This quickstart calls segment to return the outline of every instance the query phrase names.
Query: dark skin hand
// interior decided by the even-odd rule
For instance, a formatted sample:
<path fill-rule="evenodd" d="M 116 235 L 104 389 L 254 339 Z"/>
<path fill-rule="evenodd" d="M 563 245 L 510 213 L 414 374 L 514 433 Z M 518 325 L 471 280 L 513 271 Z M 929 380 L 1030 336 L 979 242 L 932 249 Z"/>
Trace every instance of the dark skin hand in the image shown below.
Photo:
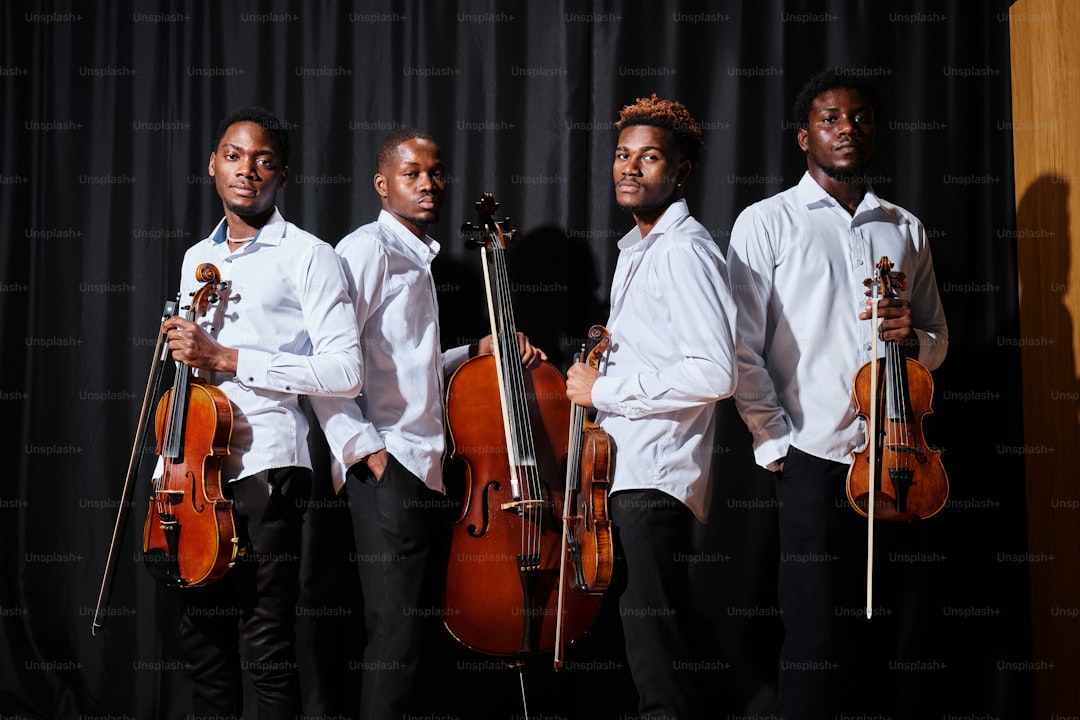
<path fill-rule="evenodd" d="M 906 300 L 896 299 L 883 299 L 878 301 L 878 316 L 881 321 L 879 327 L 879 339 L 883 341 L 897 341 L 905 355 L 915 356 L 918 350 L 917 337 L 914 330 L 910 306 Z M 591 396 L 592 388 L 600 373 L 588 365 L 577 362 L 567 372 L 567 395 L 572 402 L 583 407 L 593 407 Z M 872 316 L 871 300 L 867 300 L 866 308 L 858 317 L 863 320 L 869 320 Z"/>
<path fill-rule="evenodd" d="M 903 355 L 914 357 L 918 354 L 918 339 L 913 326 L 911 311 L 908 301 L 894 298 L 886 298 L 878 301 L 879 334 L 879 341 L 894 341 L 898 343 Z M 872 320 L 872 301 L 868 299 L 866 303 L 866 309 L 858 316 L 862 320 Z M 778 463 L 778 471 L 783 472 L 784 462 L 781 458 Z"/>
<path fill-rule="evenodd" d="M 918 354 L 918 338 L 914 329 L 911 311 L 908 301 L 894 298 L 886 298 L 878 301 L 878 317 L 881 321 L 879 328 L 879 340 L 884 341 L 894 341 L 898 343 L 903 355 L 914 357 Z M 870 320 L 872 316 L 872 309 L 871 300 L 867 300 L 865 309 L 858 317 L 863 320 Z"/>
<path fill-rule="evenodd" d="M 236 373 L 238 351 L 220 344 L 196 323 L 179 317 L 172 317 L 163 324 L 168 340 L 168 347 L 173 359 L 194 368 L 221 372 Z M 539 348 L 532 345 L 527 336 L 519 332 L 518 337 L 519 352 L 523 366 L 530 369 L 547 360 L 547 355 Z M 365 461 L 377 479 L 381 478 L 388 461 L 388 453 L 384 449 L 365 457 Z M 491 354 L 494 350 L 494 339 L 489 335 L 478 342 L 478 354 Z"/>
<path fill-rule="evenodd" d="M 527 336 L 522 333 L 517 332 L 520 355 L 523 367 L 530 369 L 536 367 L 547 359 L 546 353 L 532 345 Z M 381 479 L 387 465 L 389 454 L 383 449 L 367 456 L 363 459 L 376 479 Z M 492 336 L 488 335 L 479 341 L 477 355 L 490 354 L 494 352 L 494 341 Z"/>
<path fill-rule="evenodd" d="M 517 336 L 518 340 L 519 352 L 523 367 L 530 369 L 537 367 L 540 363 L 547 360 L 546 354 L 539 348 L 533 346 L 526 335 L 518 331 Z M 494 353 L 494 340 L 492 335 L 488 335 L 480 340 L 478 344 L 478 355 L 489 354 Z"/>
<path fill-rule="evenodd" d="M 581 362 L 575 362 L 568 371 L 566 385 L 567 395 L 571 402 L 580 406 L 588 408 L 594 407 L 591 396 L 593 386 L 597 379 L 601 376 L 600 372 L 589 365 Z"/>
<path fill-rule="evenodd" d="M 166 321 L 162 327 L 167 334 L 168 346 L 173 360 L 181 362 L 193 368 L 212 371 L 236 373 L 238 350 L 221 345 L 201 327 L 195 323 L 180 317 L 174 316 Z"/>

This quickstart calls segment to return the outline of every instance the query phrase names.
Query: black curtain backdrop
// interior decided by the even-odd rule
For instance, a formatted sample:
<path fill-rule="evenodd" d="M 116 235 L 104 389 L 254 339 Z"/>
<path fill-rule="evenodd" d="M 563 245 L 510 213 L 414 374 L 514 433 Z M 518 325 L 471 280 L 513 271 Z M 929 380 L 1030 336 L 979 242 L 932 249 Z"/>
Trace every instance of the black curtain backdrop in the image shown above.
<path fill-rule="evenodd" d="M 155 584 L 139 560 L 149 464 L 142 464 L 120 544 L 105 628 L 91 636 L 91 622 L 118 513 L 163 302 L 175 295 L 182 253 L 219 221 L 222 207 L 205 172 L 214 128 L 225 112 L 247 103 L 268 105 L 293 127 L 292 178 L 278 205 L 286 217 L 332 243 L 378 214 L 371 182 L 375 145 L 388 130 L 417 125 L 441 141 L 451 180 L 443 220 L 431 230 L 445 247 L 435 266 L 447 346 L 487 333 L 479 260 L 457 232 L 482 192 L 492 192 L 520 233 L 510 253 L 518 324 L 563 368 L 591 324 L 604 321 L 617 240 L 633 223 L 614 203 L 610 170 L 618 108 L 649 92 L 683 101 L 703 125 L 708 150 L 689 184 L 688 205 L 724 248 L 738 211 L 797 182 L 805 167 L 790 118 L 790 103 L 807 73 L 835 65 L 874 77 L 883 95 L 874 185 L 881 195 L 915 211 L 928 227 L 951 337 L 949 358 L 935 374 L 936 396 L 923 430 L 942 455 L 952 485 L 949 505 L 917 531 L 925 552 L 891 560 L 914 565 L 924 580 L 910 598 L 878 597 L 883 616 L 867 622 L 866 667 L 903 691 L 937 698 L 934 717 L 1032 718 L 1028 598 L 1011 135 L 1008 4 L 1005 0 L 670 2 L 319 1 L 315 2 L 60 2 L 6 2 L 2 11 L 0 209 L 7 238 L 0 255 L 2 445 L 13 464 L 1 480 L 0 712 L 4 718 L 183 718 L 191 691 L 175 648 L 176 593 Z M 769 717 L 775 695 L 780 619 L 775 603 L 775 504 L 770 476 L 753 465 L 748 435 L 730 400 L 722 402 L 712 517 L 699 536 L 700 632 L 711 652 L 703 666 L 717 718 Z M 551 671 L 549 657 L 530 658 L 519 671 L 453 645 L 432 621 L 432 664 L 422 691 L 433 718 L 520 718 L 528 718 L 632 718 L 636 701 L 624 660 L 617 610 L 608 603 L 592 631 L 569 649 L 567 669 Z M 321 472 L 307 530 L 304 570 L 313 593 L 301 604 L 301 669 L 314 718 L 348 717 L 362 643 L 346 512 Z M 898 652 L 889 640 L 905 607 L 923 607 L 922 622 Z M 311 441 L 322 471 L 326 453 L 316 432 Z"/>

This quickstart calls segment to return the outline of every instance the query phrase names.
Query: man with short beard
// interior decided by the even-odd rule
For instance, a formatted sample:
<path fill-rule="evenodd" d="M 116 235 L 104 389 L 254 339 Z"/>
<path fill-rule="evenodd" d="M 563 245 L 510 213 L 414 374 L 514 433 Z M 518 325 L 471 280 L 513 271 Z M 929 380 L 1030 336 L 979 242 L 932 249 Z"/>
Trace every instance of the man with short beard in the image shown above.
<path fill-rule="evenodd" d="M 908 282 L 898 298 L 878 302 L 879 340 L 898 342 L 902 352 L 934 370 L 944 360 L 948 336 L 925 230 L 916 216 L 876 195 L 866 175 L 875 145 L 878 104 L 873 87 L 859 77 L 828 69 L 809 78 L 794 105 L 798 144 L 806 155 L 807 169 L 798 185 L 748 207 L 738 217 L 732 229 L 728 262 L 738 305 L 739 375 L 736 404 L 752 435 L 757 464 L 774 472 L 779 524 L 779 601 L 785 633 L 781 654 L 778 715 L 789 720 L 832 718 L 837 711 L 878 712 L 881 707 L 841 706 L 862 691 L 852 673 L 869 666 L 872 659 L 847 652 L 852 633 L 870 633 L 865 617 L 866 522 L 848 504 L 845 485 L 853 451 L 866 445 L 865 431 L 851 400 L 852 382 L 858 369 L 871 360 L 871 312 L 864 281 L 873 277 L 878 261 L 886 255 Z M 877 698 L 884 702 L 898 693 L 886 683 Z M 843 628 L 854 620 L 864 623 L 861 628 Z M 882 591 L 883 601 L 901 603 Z"/>
<path fill-rule="evenodd" d="M 617 592 L 629 666 L 639 697 L 641 718 L 679 720 L 719 716 L 715 707 L 706 713 L 702 699 L 697 624 L 694 618 L 690 568 L 695 527 L 707 519 L 710 506 L 716 401 L 730 395 L 735 387 L 734 310 L 723 254 L 705 227 L 691 216 L 682 191 L 704 148 L 698 124 L 682 104 L 651 95 L 623 108 L 616 128 L 620 130 L 612 169 L 617 203 L 634 217 L 635 225 L 618 243 L 619 255 L 612 285 L 607 327 L 613 337 L 604 375 L 583 363 L 575 363 L 568 372 L 567 394 L 574 403 L 598 409 L 597 421 L 616 447 L 609 504 L 623 585 Z"/>

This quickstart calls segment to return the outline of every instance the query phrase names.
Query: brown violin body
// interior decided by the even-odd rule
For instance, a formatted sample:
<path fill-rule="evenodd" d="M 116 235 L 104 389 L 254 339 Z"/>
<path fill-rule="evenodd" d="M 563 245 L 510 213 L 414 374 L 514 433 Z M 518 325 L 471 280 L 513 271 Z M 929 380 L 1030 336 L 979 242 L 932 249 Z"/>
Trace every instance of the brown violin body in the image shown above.
<path fill-rule="evenodd" d="M 574 405 L 571 417 L 571 436 L 568 445 L 566 504 L 567 509 L 565 513 L 568 559 L 571 570 L 568 574 L 568 586 L 576 591 L 597 594 L 603 594 L 610 585 L 614 564 L 614 551 L 608 501 L 614 460 L 612 444 L 608 433 L 590 420 L 580 406 Z M 581 361 L 598 370 L 600 356 L 607 350 L 611 338 L 606 328 L 593 326 L 588 335 L 597 342 L 588 354 L 582 353 Z"/>
<path fill-rule="evenodd" d="M 887 521 L 903 522 L 929 518 L 943 509 L 949 495 L 949 482 L 940 458 L 941 450 L 929 448 L 923 434 L 923 418 L 932 413 L 933 379 L 927 368 L 914 359 L 902 357 L 896 342 L 886 342 L 885 357 L 866 363 L 857 373 L 853 381 L 852 396 L 857 412 L 867 422 L 868 440 L 864 448 L 854 452 L 847 479 L 847 496 L 850 503 L 861 515 L 866 516 L 873 495 L 874 518 Z M 882 274 L 882 297 L 896 297 L 888 259 L 884 257 L 878 267 Z"/>
<path fill-rule="evenodd" d="M 155 419 L 158 453 L 162 461 L 162 473 L 154 482 L 144 529 L 143 560 L 151 575 L 165 584 L 183 587 L 197 587 L 220 579 L 234 563 L 239 552 L 231 502 L 223 496 L 220 469 L 221 458 L 229 452 L 233 418 L 231 402 L 222 390 L 193 377 L 188 366 L 178 364 L 175 382 L 158 403 Z M 211 264 L 199 267 L 199 279 L 208 283 L 195 293 L 188 319 L 196 318 L 215 297 L 213 293 L 218 280 L 217 270 Z"/>
<path fill-rule="evenodd" d="M 546 361 L 530 369 L 523 368 L 510 300 L 512 293 L 506 270 L 503 228 L 490 217 L 498 206 L 488 193 L 476 203 L 481 223 L 462 228 L 482 251 L 495 352 L 470 359 L 451 376 L 447 394 L 447 421 L 452 457 L 464 463 L 466 484 L 461 515 L 452 525 L 444 587 L 445 627 L 458 642 L 476 652 L 513 658 L 554 651 L 558 626 L 566 643 L 584 634 L 598 615 L 601 597 L 585 593 L 562 593 L 564 542 L 562 517 L 561 469 L 567 453 L 570 407 L 563 375 Z M 560 605 L 560 592 L 569 599 Z"/>

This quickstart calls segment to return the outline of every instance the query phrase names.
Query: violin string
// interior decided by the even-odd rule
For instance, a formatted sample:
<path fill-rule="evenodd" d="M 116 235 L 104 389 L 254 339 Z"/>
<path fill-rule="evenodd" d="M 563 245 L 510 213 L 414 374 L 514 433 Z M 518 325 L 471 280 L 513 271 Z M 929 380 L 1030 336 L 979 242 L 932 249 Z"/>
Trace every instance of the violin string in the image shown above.
<path fill-rule="evenodd" d="M 898 439 L 897 435 L 896 370 L 892 343 L 886 343 L 884 360 L 885 372 L 884 392 L 885 396 L 885 412 L 882 420 L 886 425 L 886 440 L 884 447 L 883 467 L 890 468 L 895 466 L 896 452 Z"/>
<path fill-rule="evenodd" d="M 905 362 L 900 352 L 898 344 L 894 342 L 890 346 L 890 353 L 893 359 L 894 389 L 894 402 L 897 409 L 896 414 L 897 422 L 893 423 L 895 436 L 894 440 L 902 450 L 900 454 L 902 458 L 900 465 L 905 469 L 909 469 L 911 460 L 910 455 L 906 450 L 910 443 L 908 428 L 906 385 L 904 376 L 905 368 Z"/>

